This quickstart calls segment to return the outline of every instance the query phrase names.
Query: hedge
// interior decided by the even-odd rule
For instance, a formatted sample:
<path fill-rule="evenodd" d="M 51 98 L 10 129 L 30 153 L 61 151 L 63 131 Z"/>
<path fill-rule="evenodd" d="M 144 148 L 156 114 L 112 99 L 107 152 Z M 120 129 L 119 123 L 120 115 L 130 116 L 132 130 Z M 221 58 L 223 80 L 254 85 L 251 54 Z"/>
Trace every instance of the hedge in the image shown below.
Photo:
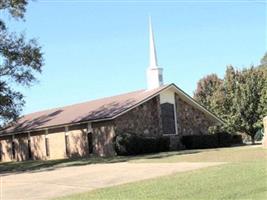
<path fill-rule="evenodd" d="M 233 135 L 232 138 L 232 144 L 234 145 L 243 144 L 243 140 L 242 135 Z"/>
<path fill-rule="evenodd" d="M 217 134 L 218 142 L 218 146 L 220 147 L 224 147 L 231 146 L 232 144 L 232 135 L 226 132 L 221 132 L 214 134 L 216 136 Z"/>
<path fill-rule="evenodd" d="M 224 147 L 228 147 L 232 145 L 233 144 L 242 144 L 242 136 L 240 135 L 232 135 L 226 132 L 221 132 L 219 133 L 207 135 L 193 135 L 183 136 L 181 140 L 182 144 L 187 148 L 185 149 L 196 149 L 211 148 Z"/>
<path fill-rule="evenodd" d="M 170 144 L 169 138 L 163 137 L 148 137 L 140 136 L 136 134 L 132 133 L 124 133 L 116 136 L 114 141 L 115 149 L 117 155 L 135 155 L 149 153 L 154 153 L 158 152 L 167 151 L 169 150 L 169 142 Z"/>

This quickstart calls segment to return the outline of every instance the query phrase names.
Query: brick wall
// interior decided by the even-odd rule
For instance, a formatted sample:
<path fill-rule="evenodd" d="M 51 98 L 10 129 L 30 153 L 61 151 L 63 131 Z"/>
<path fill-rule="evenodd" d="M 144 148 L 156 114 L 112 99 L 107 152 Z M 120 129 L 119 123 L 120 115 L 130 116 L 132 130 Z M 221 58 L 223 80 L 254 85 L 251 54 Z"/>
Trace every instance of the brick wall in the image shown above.
<path fill-rule="evenodd" d="M 46 159 L 45 139 L 45 132 L 43 131 L 37 131 L 39 132 L 35 132 L 31 133 L 31 143 L 32 159 L 37 160 L 42 160 Z"/>
<path fill-rule="evenodd" d="M 208 128 L 216 123 L 213 121 L 208 117 L 201 111 L 195 108 L 194 107 L 183 100 L 176 94 L 175 97 L 176 102 L 177 122 L 178 134 L 181 135 L 205 134 L 209 133 L 208 132 Z"/>
<path fill-rule="evenodd" d="M 93 153 L 99 156 L 110 156 L 115 155 L 114 147 L 113 145 L 113 141 L 115 134 L 114 122 L 112 121 L 108 121 L 104 122 L 97 122 L 92 124 L 93 132 Z"/>
<path fill-rule="evenodd" d="M 16 135 L 14 140 L 15 142 L 15 146 L 16 160 L 21 161 L 29 159 L 29 155 L 28 140 L 28 134 L 19 134 L 21 135 Z"/>
<path fill-rule="evenodd" d="M 69 152 L 69 157 L 84 157 L 89 155 L 88 141 L 87 134 L 87 129 L 86 125 L 82 125 L 78 126 L 70 127 L 68 134 L 69 140 L 69 148 L 68 146 Z"/>
<path fill-rule="evenodd" d="M 65 127 L 54 129 L 50 129 L 49 128 L 47 137 L 45 132 L 46 131 L 30 132 L 30 147 L 32 159 L 37 160 L 56 159 L 60 159 L 70 157 L 84 157 L 89 155 L 89 148 L 87 130 L 87 124 L 82 125 L 74 126 L 70 126 L 68 132 L 68 150 L 66 147 Z M 108 121 L 106 122 L 100 122 L 92 124 L 92 138 L 93 154 L 100 156 L 106 156 L 115 155 L 113 144 L 113 139 L 115 135 L 114 122 L 112 121 Z M 1 159 L 2 162 L 6 162 L 14 160 L 26 160 L 30 158 L 29 152 L 28 139 L 28 133 L 26 134 L 18 134 L 14 136 L 15 152 L 15 158 L 13 158 L 12 151 L 12 136 L 0 137 Z M 49 156 L 46 156 L 47 152 L 45 140 L 46 136 L 49 142 Z"/>
<path fill-rule="evenodd" d="M 65 129 L 63 128 L 61 129 L 57 129 L 52 131 L 50 130 L 48 135 L 49 141 L 49 148 L 50 154 L 49 159 L 61 159 L 66 157 L 66 153 L 65 138 Z"/>
<path fill-rule="evenodd" d="M 160 108 L 160 100 L 158 95 L 150 100 L 142 104 L 128 112 L 120 116 L 114 120 L 115 125 L 116 129 L 116 134 L 122 133 L 124 132 L 140 134 L 148 135 L 153 136 L 157 136 L 161 134 Z"/>
<path fill-rule="evenodd" d="M 1 137 L 0 140 L 0 149 L 1 151 L 0 150 L 1 155 L 0 157 L 2 162 L 7 162 L 12 160 L 12 136 L 4 136 L 6 137 Z"/>

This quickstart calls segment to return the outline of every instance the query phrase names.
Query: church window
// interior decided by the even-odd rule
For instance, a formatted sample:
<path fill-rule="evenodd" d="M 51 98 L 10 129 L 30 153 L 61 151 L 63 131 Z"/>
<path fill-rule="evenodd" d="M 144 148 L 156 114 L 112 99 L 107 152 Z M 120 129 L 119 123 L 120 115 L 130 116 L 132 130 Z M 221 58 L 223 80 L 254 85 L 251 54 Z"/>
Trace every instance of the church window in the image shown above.
<path fill-rule="evenodd" d="M 172 134 L 176 134 L 175 119 L 174 105 L 170 103 L 165 103 L 161 104 L 161 116 L 162 124 L 163 134 L 168 134 L 166 135 Z"/>

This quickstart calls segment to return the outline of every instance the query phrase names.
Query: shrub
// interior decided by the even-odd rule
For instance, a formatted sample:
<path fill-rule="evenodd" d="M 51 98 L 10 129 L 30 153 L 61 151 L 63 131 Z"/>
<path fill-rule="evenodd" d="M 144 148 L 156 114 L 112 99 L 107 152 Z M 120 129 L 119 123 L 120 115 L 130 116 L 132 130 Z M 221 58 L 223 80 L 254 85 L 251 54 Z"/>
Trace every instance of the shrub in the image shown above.
<path fill-rule="evenodd" d="M 214 135 L 217 135 L 218 141 L 218 146 L 221 147 L 227 147 L 231 146 L 232 142 L 232 135 L 227 132 L 219 132 Z"/>
<path fill-rule="evenodd" d="M 159 145 L 158 143 L 159 152 L 169 151 L 170 147 L 170 138 L 165 136 L 166 137 L 159 137 L 158 139 Z"/>
<path fill-rule="evenodd" d="M 210 148 L 218 147 L 218 139 L 216 135 L 214 134 L 210 134 L 212 135 L 193 135 L 183 136 L 181 140 L 182 144 L 188 149 L 208 148 Z"/>
<path fill-rule="evenodd" d="M 132 155 L 135 151 L 136 153 L 136 149 L 139 149 L 135 135 L 134 135 L 130 133 L 123 133 L 125 134 L 121 134 L 115 137 L 115 151 L 116 151 L 118 155 Z"/>
<path fill-rule="evenodd" d="M 114 146 L 115 144 L 115 150 L 118 155 L 135 155 L 148 153 L 152 153 L 164 151 L 168 151 L 169 149 L 169 138 L 163 137 L 147 137 L 140 135 L 139 135 L 132 133 L 122 133 L 124 134 L 120 134 L 115 137 Z"/>
<path fill-rule="evenodd" d="M 232 135 L 232 142 L 230 142 L 234 145 L 241 144 L 243 144 L 243 140 L 242 135 Z"/>
<path fill-rule="evenodd" d="M 224 132 L 218 132 L 218 133 L 207 135 L 193 135 L 183 136 L 181 140 L 182 144 L 188 149 L 195 149 L 200 148 L 198 149 L 207 148 L 226 147 L 230 146 L 233 144 L 242 144 L 242 136 L 240 135 L 231 135 L 230 133 Z"/>

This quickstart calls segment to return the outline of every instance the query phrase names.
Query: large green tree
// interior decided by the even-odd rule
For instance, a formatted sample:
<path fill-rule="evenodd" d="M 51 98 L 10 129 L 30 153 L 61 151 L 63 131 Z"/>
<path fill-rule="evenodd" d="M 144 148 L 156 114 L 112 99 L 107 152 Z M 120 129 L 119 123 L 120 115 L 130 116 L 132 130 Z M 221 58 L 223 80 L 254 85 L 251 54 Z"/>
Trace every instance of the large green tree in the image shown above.
<path fill-rule="evenodd" d="M 260 109 L 262 110 L 261 118 L 265 117 L 266 115 L 267 117 L 267 52 L 262 59 L 261 61 L 261 65 L 259 66 L 259 70 L 263 72 L 263 74 L 265 81 L 263 84 L 264 84 L 263 89 L 261 93 L 261 100 L 260 98 L 261 105 Z"/>
<path fill-rule="evenodd" d="M 40 73 L 43 65 L 43 58 L 41 48 L 37 43 L 35 39 L 31 39 L 27 40 L 24 34 L 20 34 L 9 31 L 8 26 L 8 21 L 0 17 L 0 125 L 3 125 L 3 123 L 16 119 L 19 115 L 22 109 L 24 102 L 23 94 L 16 89 L 17 86 L 29 86 L 33 84 L 36 79 L 36 73 Z M 0 0 L 0 12 L 9 15 L 9 18 L 12 18 L 16 20 L 23 20 L 26 9 L 28 2 L 27 0 Z"/>
<path fill-rule="evenodd" d="M 197 88 L 194 94 L 194 98 L 212 111 L 224 120 L 225 122 L 224 126 L 220 127 L 228 131 L 233 132 L 239 131 L 251 136 L 253 143 L 256 132 L 262 127 L 262 120 L 263 116 L 267 115 L 267 73 L 266 56 L 261 60 L 261 65 L 257 67 L 252 67 L 241 70 L 235 70 L 233 66 L 228 66 L 225 73 L 223 80 L 221 80 L 214 74 L 205 77 L 198 82 Z M 209 84 L 212 76 L 212 80 L 213 84 Z"/>
<path fill-rule="evenodd" d="M 254 138 L 258 130 L 262 128 L 262 115 L 266 114 L 262 108 L 267 105 L 262 102 L 262 94 L 265 88 L 266 82 L 263 71 L 256 68 L 250 67 L 252 68 L 242 70 L 242 71 L 237 79 L 238 83 L 237 87 L 234 91 L 235 96 L 233 105 L 235 109 L 233 113 L 231 113 L 233 117 L 233 122 L 234 122 L 233 126 L 235 130 L 238 130 L 247 134 L 251 136 L 253 144 L 254 142 Z"/>
<path fill-rule="evenodd" d="M 198 81 L 197 88 L 195 92 L 194 93 L 194 98 L 198 101 L 202 103 L 202 105 L 209 109 L 213 111 L 215 111 L 213 103 L 214 103 L 214 98 L 215 94 L 217 91 L 221 86 L 223 82 L 216 74 L 210 74 L 212 75 L 208 75 Z"/>

